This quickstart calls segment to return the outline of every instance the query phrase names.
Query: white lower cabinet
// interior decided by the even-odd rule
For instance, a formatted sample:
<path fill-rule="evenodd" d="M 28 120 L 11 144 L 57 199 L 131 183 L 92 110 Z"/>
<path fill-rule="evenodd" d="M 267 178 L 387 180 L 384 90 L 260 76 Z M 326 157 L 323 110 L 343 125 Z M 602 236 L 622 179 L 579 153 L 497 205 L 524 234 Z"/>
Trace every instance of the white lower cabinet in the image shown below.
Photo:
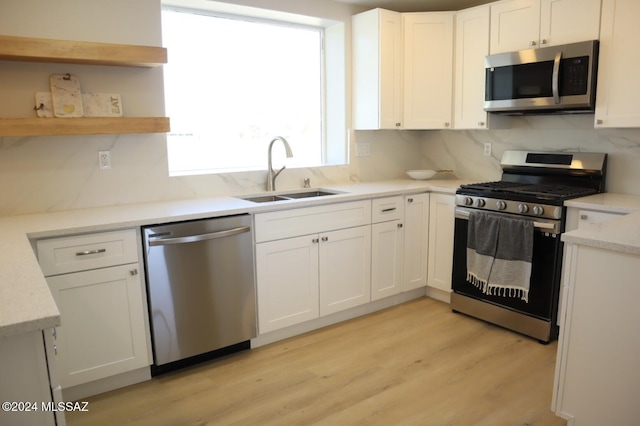
<path fill-rule="evenodd" d="M 264 333 L 319 317 L 319 247 L 317 234 L 256 244 L 256 256 L 257 288 L 259 331 Z"/>
<path fill-rule="evenodd" d="M 402 279 L 404 228 L 401 220 L 372 224 L 372 271 L 371 296 L 372 300 L 378 300 L 401 292 L 402 286 Z"/>
<path fill-rule="evenodd" d="M 400 293 L 402 289 L 404 246 L 404 199 L 400 196 L 373 200 L 372 226 L 371 275 L 371 300 L 377 300 Z"/>
<path fill-rule="evenodd" d="M 408 195 L 404 197 L 404 245 L 403 272 L 402 291 L 406 291 L 427 286 L 427 264 L 429 244 L 429 205 L 430 193 L 421 193 L 419 194 Z"/>
<path fill-rule="evenodd" d="M 257 214 L 255 218 L 256 248 L 256 269 L 259 333 L 262 334 L 370 302 L 371 292 L 371 200 L 359 201 Z"/>
<path fill-rule="evenodd" d="M 2 382 L 0 386 L 0 400 L 3 404 L 3 408 L 0 412 L 0 425 L 25 426 L 37 425 L 42 426 L 65 426 L 64 412 L 52 410 L 52 407 L 62 400 L 52 398 L 53 393 L 55 397 L 55 383 L 50 381 L 50 373 L 51 365 L 48 361 L 43 340 L 43 333 L 50 333 L 50 330 L 37 331 L 0 338 L 0 375 Z"/>
<path fill-rule="evenodd" d="M 59 381 L 63 389 L 105 378 L 145 367 L 150 364 L 144 283 L 140 275 L 141 267 L 139 263 L 117 264 L 125 261 L 129 262 L 138 258 L 138 237 L 135 230 L 126 230 L 87 235 L 56 238 L 37 241 L 38 256 L 45 276 L 61 315 L 61 326 L 55 329 L 56 361 Z"/>
<path fill-rule="evenodd" d="M 320 234 L 319 270 L 320 288 L 320 315 L 326 315 L 367 303 L 371 301 L 371 225 L 352 228 Z"/>
<path fill-rule="evenodd" d="M 450 293 L 451 287 L 455 217 L 455 196 L 443 194 L 431 194 L 430 199 L 429 240 L 428 273 L 428 286 Z"/>
<path fill-rule="evenodd" d="M 138 263 L 51 277 L 46 278 L 60 311 L 62 324 L 57 330 L 57 363 L 60 373 L 60 381 L 63 388 L 74 386 L 147 366 L 147 357 L 142 294 Z"/>

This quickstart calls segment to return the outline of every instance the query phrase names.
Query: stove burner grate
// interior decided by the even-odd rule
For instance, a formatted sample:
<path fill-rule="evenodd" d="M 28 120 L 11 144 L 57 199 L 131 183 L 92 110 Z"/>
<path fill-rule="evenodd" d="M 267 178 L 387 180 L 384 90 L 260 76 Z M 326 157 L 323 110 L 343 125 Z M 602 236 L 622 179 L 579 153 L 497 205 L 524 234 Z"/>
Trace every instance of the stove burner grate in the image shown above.
<path fill-rule="evenodd" d="M 558 199 L 570 198 L 592 194 L 598 192 L 595 188 L 554 184 L 530 184 L 517 182 L 503 181 L 494 181 L 492 182 L 476 183 L 463 185 L 459 188 L 463 190 L 486 192 L 486 196 L 498 193 L 505 195 L 511 194 L 532 196 L 547 199 L 553 198 Z"/>

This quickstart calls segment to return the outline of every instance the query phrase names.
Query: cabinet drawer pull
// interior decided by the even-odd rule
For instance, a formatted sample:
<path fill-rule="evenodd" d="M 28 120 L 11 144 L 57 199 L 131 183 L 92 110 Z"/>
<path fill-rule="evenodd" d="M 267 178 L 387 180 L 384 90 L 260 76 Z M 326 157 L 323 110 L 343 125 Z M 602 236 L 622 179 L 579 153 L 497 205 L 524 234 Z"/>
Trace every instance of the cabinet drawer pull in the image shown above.
<path fill-rule="evenodd" d="M 396 209 L 396 207 L 391 207 L 393 208 L 387 208 L 382 210 L 383 213 L 395 211 Z"/>
<path fill-rule="evenodd" d="M 106 251 L 106 249 L 102 248 L 104 249 L 87 250 L 79 252 L 76 252 L 76 256 L 83 256 L 95 254 L 105 253 Z"/>

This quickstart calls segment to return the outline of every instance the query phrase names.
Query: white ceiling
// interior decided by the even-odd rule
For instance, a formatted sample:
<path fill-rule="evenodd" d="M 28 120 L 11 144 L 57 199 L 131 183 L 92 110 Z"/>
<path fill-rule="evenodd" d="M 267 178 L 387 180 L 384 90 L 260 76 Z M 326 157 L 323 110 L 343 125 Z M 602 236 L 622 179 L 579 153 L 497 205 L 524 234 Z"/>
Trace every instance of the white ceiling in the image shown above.
<path fill-rule="evenodd" d="M 332 0 L 341 3 L 351 4 L 369 9 L 379 7 L 400 12 L 427 11 L 445 11 L 449 10 L 453 11 L 488 3 L 495 0 Z"/>

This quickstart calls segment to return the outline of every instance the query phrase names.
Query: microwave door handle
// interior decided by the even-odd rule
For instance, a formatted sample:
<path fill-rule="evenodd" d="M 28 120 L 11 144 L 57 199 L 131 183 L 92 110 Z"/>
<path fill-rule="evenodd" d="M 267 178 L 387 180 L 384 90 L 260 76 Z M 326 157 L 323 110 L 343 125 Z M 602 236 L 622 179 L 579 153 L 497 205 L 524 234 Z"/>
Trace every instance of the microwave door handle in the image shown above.
<path fill-rule="evenodd" d="M 558 51 L 555 56 L 552 75 L 552 92 L 555 104 L 560 104 L 559 83 L 559 78 L 560 64 L 562 57 L 562 52 Z"/>

